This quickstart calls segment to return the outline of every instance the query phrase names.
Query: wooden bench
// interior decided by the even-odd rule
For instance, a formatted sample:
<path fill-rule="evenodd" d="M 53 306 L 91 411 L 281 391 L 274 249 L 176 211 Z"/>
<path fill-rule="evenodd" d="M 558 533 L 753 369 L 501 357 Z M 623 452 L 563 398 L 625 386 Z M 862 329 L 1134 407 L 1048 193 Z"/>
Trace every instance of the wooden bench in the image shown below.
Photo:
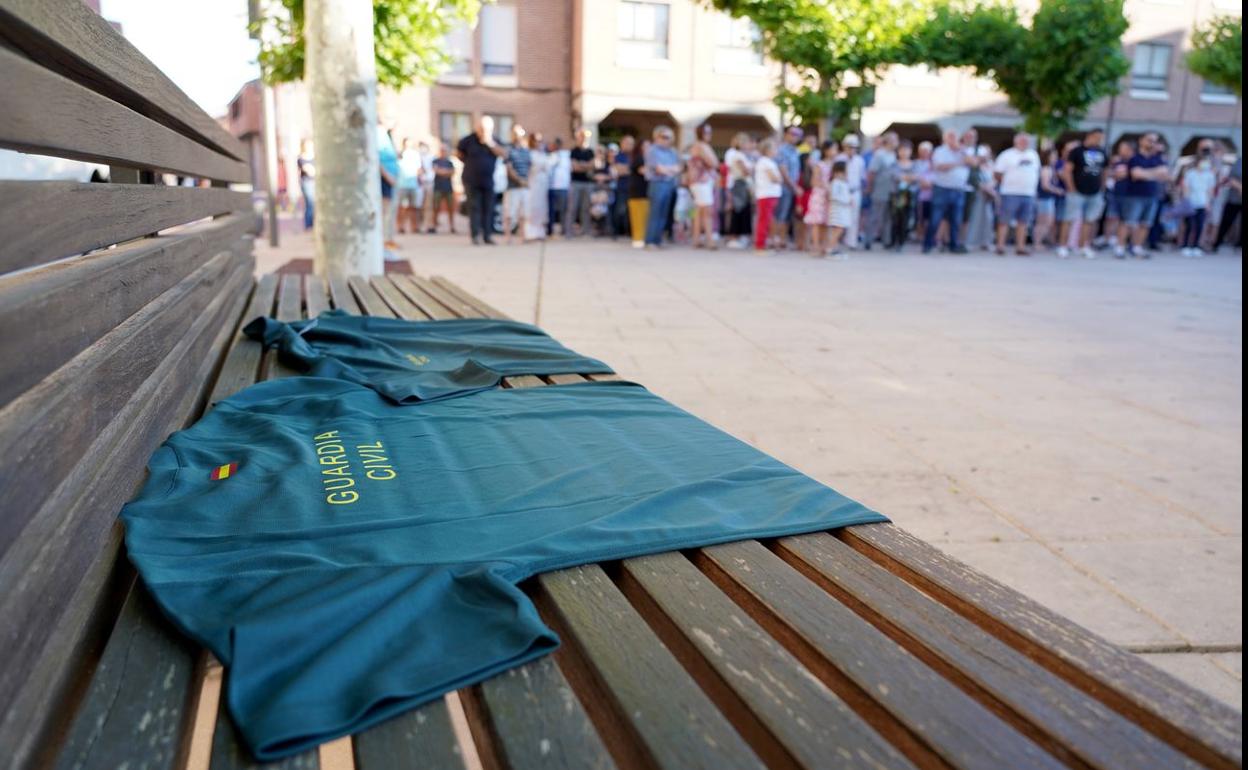
<path fill-rule="evenodd" d="M 257 380 L 293 374 L 238 331 L 242 321 L 267 313 L 288 321 L 337 307 L 360 313 L 418 319 L 503 315 L 444 279 L 401 276 L 337 281 L 290 275 L 254 279 L 246 196 L 218 186 L 246 177 L 242 150 L 103 22 L 74 0 L 0 0 L 0 145 L 111 164 L 113 185 L 0 181 L 0 316 L 10 333 L 0 340 L 0 432 L 7 454 L 0 466 L 0 631 L 0 762 L 15 768 L 240 768 L 253 766 L 220 702 L 221 668 L 164 621 L 124 558 L 116 512 L 142 482 L 144 461 L 168 433 L 192 422 L 206 408 Z M 577 568 L 540 576 L 523 586 L 565 643 L 558 653 L 436 701 L 375 728 L 278 763 L 275 767 L 438 768 L 701 768 L 874 766 L 936 768 L 1243 766 L 1241 715 L 893 527 L 873 525 L 768 542 L 745 542 Z M 212 179 L 218 188 L 192 189 L 115 182 L 150 178 L 154 170 Z M 506 387 L 550 386 L 580 377 L 512 377 Z"/>

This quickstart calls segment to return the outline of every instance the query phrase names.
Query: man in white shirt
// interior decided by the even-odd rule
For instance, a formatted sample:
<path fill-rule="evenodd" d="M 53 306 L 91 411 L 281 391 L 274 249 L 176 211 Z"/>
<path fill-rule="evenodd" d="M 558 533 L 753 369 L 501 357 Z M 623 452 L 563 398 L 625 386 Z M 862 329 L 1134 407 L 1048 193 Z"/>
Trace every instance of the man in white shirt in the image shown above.
<path fill-rule="evenodd" d="M 862 193 L 866 177 L 866 167 L 865 162 L 859 151 L 861 142 L 857 134 L 849 133 L 842 141 L 842 155 L 840 159 L 846 163 L 847 181 L 851 192 L 852 220 L 845 233 L 844 244 L 846 248 L 855 249 L 859 247 L 859 229 L 861 217 Z"/>
<path fill-rule="evenodd" d="M 933 152 L 931 160 L 933 191 L 932 196 L 931 219 L 924 235 L 923 253 L 930 253 L 935 246 L 936 237 L 942 221 L 948 221 L 949 252 L 961 254 L 967 251 L 959 242 L 966 199 L 966 190 L 969 178 L 969 164 L 971 157 L 966 149 L 961 146 L 957 131 L 945 131 L 943 144 Z"/>
<path fill-rule="evenodd" d="M 564 236 L 568 237 L 567 221 L 565 217 L 568 206 L 569 189 L 571 184 L 571 164 L 570 151 L 563 148 L 562 139 L 557 137 L 553 142 L 549 150 L 551 163 L 548 196 L 548 214 L 547 235 L 553 236 L 555 224 L 559 222 Z"/>
<path fill-rule="evenodd" d="M 994 171 L 998 182 L 1001 199 L 997 227 L 996 251 L 998 255 L 1004 255 L 1007 230 L 1011 224 L 1015 229 L 1015 246 L 1017 254 L 1024 256 L 1029 253 L 1026 248 L 1026 233 L 1035 212 L 1035 203 L 1039 182 L 1041 161 L 1037 152 L 1031 146 L 1031 136 L 1020 132 L 1015 134 L 1013 146 L 1002 152 L 996 160 Z"/>

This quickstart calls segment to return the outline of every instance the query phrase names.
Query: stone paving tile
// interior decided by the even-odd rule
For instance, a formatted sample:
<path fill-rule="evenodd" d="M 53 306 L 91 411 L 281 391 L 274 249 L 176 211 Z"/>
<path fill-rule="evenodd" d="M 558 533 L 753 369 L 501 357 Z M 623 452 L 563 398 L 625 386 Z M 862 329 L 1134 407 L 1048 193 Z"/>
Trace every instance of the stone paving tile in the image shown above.
<path fill-rule="evenodd" d="M 884 513 L 918 535 L 1118 643 L 1133 645 L 1236 644 L 1242 643 L 1242 264 L 1238 255 L 1194 262 L 1163 257 L 1149 262 L 1009 260 L 974 255 L 957 259 L 871 253 L 838 264 L 793 254 L 758 258 L 743 252 L 639 251 L 606 242 L 580 241 L 483 249 L 441 236 L 405 238 L 405 254 L 419 273 L 445 275 L 520 320 L 537 322 L 572 347 L 601 358 L 675 403 Z M 1238 705 L 1242 653 L 1150 655 L 1178 676 Z M 299 244 L 275 254 L 260 246 L 261 271 L 274 269 Z"/>

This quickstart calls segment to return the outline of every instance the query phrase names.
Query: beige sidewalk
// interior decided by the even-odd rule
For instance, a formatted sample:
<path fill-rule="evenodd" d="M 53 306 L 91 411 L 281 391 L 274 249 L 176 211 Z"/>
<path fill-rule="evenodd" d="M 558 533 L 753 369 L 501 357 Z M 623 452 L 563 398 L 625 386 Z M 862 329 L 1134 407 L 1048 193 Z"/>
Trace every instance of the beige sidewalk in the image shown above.
<path fill-rule="evenodd" d="M 520 320 L 537 322 L 566 344 L 599 358 L 690 411 L 890 516 L 903 527 L 1240 708 L 1242 700 L 1242 268 L 1239 254 L 1199 260 L 1168 258 L 1139 262 L 863 254 L 841 264 L 792 254 L 760 257 L 738 251 L 634 251 L 627 244 L 588 240 L 473 248 L 460 236 L 404 236 L 402 253 L 420 274 L 443 274 Z M 310 239 L 298 232 L 277 253 L 258 243 L 261 272 L 312 253 Z"/>

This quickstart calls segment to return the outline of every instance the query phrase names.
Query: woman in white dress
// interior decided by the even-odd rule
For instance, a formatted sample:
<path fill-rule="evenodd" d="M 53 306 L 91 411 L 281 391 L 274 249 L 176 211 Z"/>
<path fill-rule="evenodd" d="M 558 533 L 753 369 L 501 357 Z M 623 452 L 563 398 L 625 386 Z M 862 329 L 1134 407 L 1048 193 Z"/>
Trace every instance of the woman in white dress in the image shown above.
<path fill-rule="evenodd" d="M 527 217 L 523 236 L 524 240 L 545 240 L 548 215 L 548 198 L 551 157 L 546 151 L 541 139 L 541 134 L 535 132 L 528 137 L 531 154 L 531 166 L 528 179 L 529 189 L 527 208 Z"/>

